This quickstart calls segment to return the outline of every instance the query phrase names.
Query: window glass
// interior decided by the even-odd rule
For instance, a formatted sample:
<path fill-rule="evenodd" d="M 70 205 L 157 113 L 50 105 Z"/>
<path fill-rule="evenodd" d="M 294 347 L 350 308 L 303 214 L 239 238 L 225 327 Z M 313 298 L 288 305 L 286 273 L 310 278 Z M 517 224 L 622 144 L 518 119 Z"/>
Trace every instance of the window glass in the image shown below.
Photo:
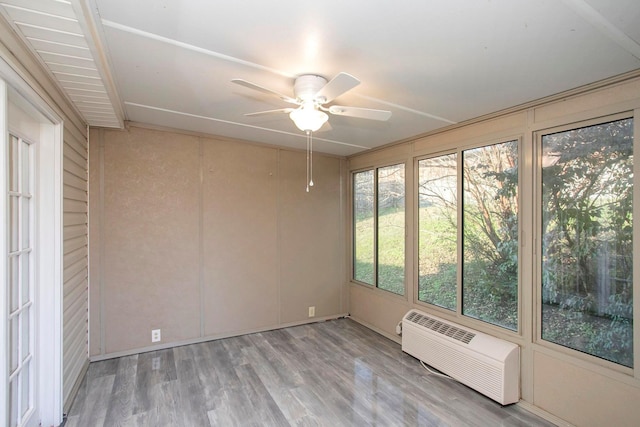
<path fill-rule="evenodd" d="M 373 285 L 375 273 L 374 246 L 374 241 L 375 237 L 374 233 L 375 227 L 374 217 L 375 213 L 374 208 L 375 195 L 374 190 L 374 170 L 360 172 L 353 174 L 353 197 L 354 263 L 353 268 L 355 280 Z"/>
<path fill-rule="evenodd" d="M 418 206 L 419 235 L 418 262 L 419 278 L 418 285 L 418 300 L 456 311 L 457 288 L 457 154 L 449 154 L 419 161 Z"/>
<path fill-rule="evenodd" d="M 405 171 L 404 164 L 400 164 L 353 173 L 353 279 L 401 295 L 405 294 Z"/>
<path fill-rule="evenodd" d="M 633 179 L 633 119 L 625 119 L 542 136 L 542 210 L 541 236 L 542 325 L 542 339 L 633 368 L 632 203 Z"/>
<path fill-rule="evenodd" d="M 378 287 L 402 295 L 404 294 L 405 237 L 405 173 L 404 164 L 378 168 L 377 206 L 378 216 Z"/>
<path fill-rule="evenodd" d="M 508 329 L 517 330 L 518 320 L 518 147 L 517 140 L 463 151 L 463 262 L 462 309 L 464 315 L 479 319 Z"/>

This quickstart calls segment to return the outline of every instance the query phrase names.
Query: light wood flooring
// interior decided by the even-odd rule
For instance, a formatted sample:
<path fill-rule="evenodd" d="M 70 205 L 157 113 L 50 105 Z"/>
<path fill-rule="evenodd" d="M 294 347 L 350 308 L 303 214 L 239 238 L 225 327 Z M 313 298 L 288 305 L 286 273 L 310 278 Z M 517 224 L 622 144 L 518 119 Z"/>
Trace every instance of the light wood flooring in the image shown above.
<path fill-rule="evenodd" d="M 329 321 L 202 343 L 92 363 L 69 413 L 65 427 L 124 426 L 440 426 L 547 426 L 553 425 L 515 405 L 503 407 L 480 394 L 452 380 L 429 374 L 416 359 L 402 352 L 400 345 L 349 319 Z"/>

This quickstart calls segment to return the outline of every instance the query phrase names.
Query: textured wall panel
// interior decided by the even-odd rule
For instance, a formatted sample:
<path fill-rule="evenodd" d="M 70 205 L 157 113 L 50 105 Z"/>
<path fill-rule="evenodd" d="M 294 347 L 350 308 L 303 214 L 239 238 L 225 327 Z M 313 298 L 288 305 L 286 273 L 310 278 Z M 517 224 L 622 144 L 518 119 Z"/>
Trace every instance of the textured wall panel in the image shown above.
<path fill-rule="evenodd" d="M 162 329 L 162 343 L 199 337 L 199 314 L 200 300 L 198 280 L 198 245 L 199 147 L 197 138 L 182 135 L 140 130 L 133 127 L 129 132 L 112 131 L 104 145 L 103 195 L 94 195 L 104 198 L 102 217 L 102 293 L 103 302 L 104 352 L 111 353 L 151 345 L 151 329 Z"/>
<path fill-rule="evenodd" d="M 92 130 L 90 207 L 91 225 L 91 355 L 99 358 L 151 348 L 151 329 L 162 328 L 162 345 L 233 335 L 309 321 L 308 306 L 316 306 L 316 317 L 338 316 L 347 312 L 344 282 L 344 206 L 342 201 L 345 161 L 338 158 L 316 155 L 314 165 L 316 185 L 310 193 L 305 192 L 305 153 L 201 136 L 193 136 L 132 126 L 126 131 Z"/>
<path fill-rule="evenodd" d="M 315 315 L 319 317 L 348 311 L 345 303 L 343 305 L 344 261 L 342 215 L 340 158 L 315 156 L 313 172 L 314 185 L 308 194 L 305 190 L 306 174 L 305 153 L 301 152 L 282 151 L 280 158 L 281 171 L 280 175 L 281 187 L 279 198 L 280 223 L 281 319 L 283 323 L 293 322 L 308 318 L 308 307 L 315 306 Z"/>
<path fill-rule="evenodd" d="M 278 325 L 278 298 L 277 203 L 278 185 L 277 150 L 250 145 L 219 141 L 203 138 L 203 186 L 202 195 L 203 229 L 203 300 L 204 336 L 238 332 Z"/>

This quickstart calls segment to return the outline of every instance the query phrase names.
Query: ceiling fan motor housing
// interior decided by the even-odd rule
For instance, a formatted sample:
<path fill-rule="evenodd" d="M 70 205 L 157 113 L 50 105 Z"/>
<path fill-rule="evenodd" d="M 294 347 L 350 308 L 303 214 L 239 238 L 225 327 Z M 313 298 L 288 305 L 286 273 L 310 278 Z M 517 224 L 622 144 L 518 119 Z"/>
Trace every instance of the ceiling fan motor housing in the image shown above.
<path fill-rule="evenodd" d="M 321 76 L 315 75 L 302 75 L 297 77 L 294 84 L 294 91 L 295 97 L 303 103 L 305 102 L 314 101 L 322 104 L 324 100 L 316 99 L 315 95 L 327 84 L 327 80 Z"/>

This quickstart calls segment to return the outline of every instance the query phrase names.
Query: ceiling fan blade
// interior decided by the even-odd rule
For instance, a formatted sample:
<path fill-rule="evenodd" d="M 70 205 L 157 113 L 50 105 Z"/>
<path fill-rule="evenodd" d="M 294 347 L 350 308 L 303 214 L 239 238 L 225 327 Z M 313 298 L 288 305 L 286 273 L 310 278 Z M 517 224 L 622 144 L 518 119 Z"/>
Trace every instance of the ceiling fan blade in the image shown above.
<path fill-rule="evenodd" d="M 257 116 L 273 114 L 280 114 L 284 113 L 286 114 L 290 113 L 294 110 L 296 109 L 292 108 L 285 108 L 283 109 L 269 110 L 251 113 L 247 113 L 243 115 L 248 116 Z"/>
<path fill-rule="evenodd" d="M 392 115 L 391 111 L 383 110 L 367 109 L 365 108 L 342 106 L 335 105 L 328 108 L 331 114 L 352 117 L 375 120 L 381 121 L 385 121 L 389 119 Z"/>
<path fill-rule="evenodd" d="M 359 80 L 353 76 L 342 71 L 317 92 L 316 99 L 322 97 L 326 100 L 323 103 L 330 102 L 344 93 L 360 84 Z"/>
<path fill-rule="evenodd" d="M 298 104 L 295 99 L 288 96 L 275 91 L 256 84 L 242 79 L 232 79 L 231 82 L 245 87 L 265 93 L 271 95 L 275 96 L 281 99 L 286 102 L 294 104 Z"/>

